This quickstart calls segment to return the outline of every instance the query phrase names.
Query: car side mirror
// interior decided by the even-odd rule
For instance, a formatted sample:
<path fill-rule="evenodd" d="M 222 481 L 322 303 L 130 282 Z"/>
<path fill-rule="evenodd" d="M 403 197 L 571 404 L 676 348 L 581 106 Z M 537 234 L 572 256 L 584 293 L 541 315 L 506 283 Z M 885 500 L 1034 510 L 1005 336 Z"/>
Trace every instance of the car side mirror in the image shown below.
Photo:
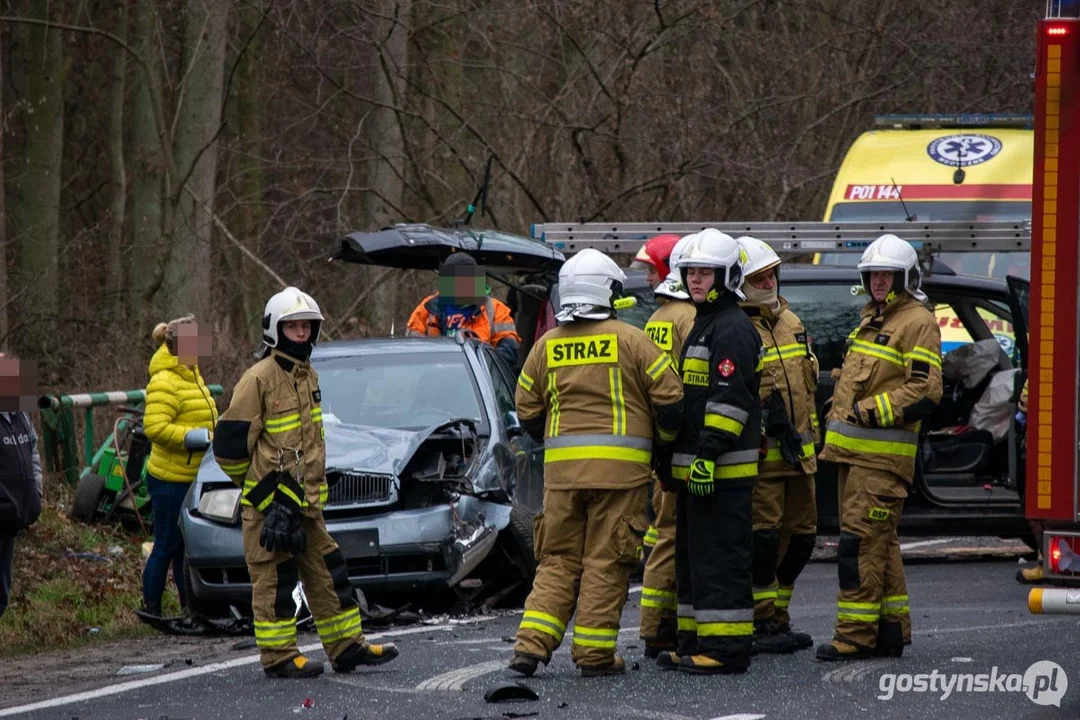
<path fill-rule="evenodd" d="M 208 450 L 211 446 L 212 441 L 212 437 L 209 430 L 205 428 L 196 428 L 186 432 L 184 438 L 184 448 L 190 452 L 200 452 Z"/>
<path fill-rule="evenodd" d="M 521 424 L 516 411 L 508 411 L 506 414 L 505 419 L 508 436 L 512 438 L 515 437 L 522 437 L 526 434 L 524 429 Z"/>

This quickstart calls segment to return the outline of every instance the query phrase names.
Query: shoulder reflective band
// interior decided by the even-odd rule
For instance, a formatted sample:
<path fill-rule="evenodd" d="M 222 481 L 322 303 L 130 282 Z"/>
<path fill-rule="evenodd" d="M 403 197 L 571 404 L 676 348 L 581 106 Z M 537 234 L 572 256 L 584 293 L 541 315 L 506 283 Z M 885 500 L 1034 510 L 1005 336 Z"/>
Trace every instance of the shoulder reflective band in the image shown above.
<path fill-rule="evenodd" d="M 922 361 L 927 363 L 936 368 L 941 369 L 941 358 L 930 350 L 915 345 L 910 352 L 904 355 L 905 359 L 911 361 Z"/>
<path fill-rule="evenodd" d="M 519 375 L 518 384 L 527 392 L 532 390 L 534 384 L 534 380 L 528 375 L 523 371 Z"/>
<path fill-rule="evenodd" d="M 618 363 L 618 338 L 615 333 L 598 335 L 563 338 L 551 340 L 546 343 L 547 363 L 549 368 L 595 364 L 613 364 Z"/>
<path fill-rule="evenodd" d="M 804 357 L 808 355 L 807 348 L 804 344 L 799 343 L 770 348 L 766 350 L 763 359 L 764 363 L 768 363 L 791 358 L 800 357 Z"/>

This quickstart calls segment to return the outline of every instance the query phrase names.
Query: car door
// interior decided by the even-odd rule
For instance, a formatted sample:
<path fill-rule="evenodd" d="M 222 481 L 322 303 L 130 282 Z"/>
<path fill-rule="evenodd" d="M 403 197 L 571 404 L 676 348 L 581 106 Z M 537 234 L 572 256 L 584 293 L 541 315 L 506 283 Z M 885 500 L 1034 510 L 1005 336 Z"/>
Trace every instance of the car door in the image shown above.
<path fill-rule="evenodd" d="M 491 376 L 499 418 L 514 456 L 515 487 L 514 496 L 516 502 L 534 511 L 540 511 L 543 503 L 543 446 L 537 443 L 522 429 L 516 413 L 515 396 L 516 380 L 505 363 L 490 347 L 485 345 L 481 350 Z"/>

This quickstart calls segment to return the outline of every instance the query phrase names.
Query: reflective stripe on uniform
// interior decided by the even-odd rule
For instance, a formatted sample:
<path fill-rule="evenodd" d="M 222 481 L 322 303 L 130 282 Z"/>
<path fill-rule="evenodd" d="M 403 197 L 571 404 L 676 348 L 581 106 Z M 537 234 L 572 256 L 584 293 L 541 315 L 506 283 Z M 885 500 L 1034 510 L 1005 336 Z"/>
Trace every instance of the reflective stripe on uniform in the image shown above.
<path fill-rule="evenodd" d="M 609 388 L 612 407 L 613 429 L 612 435 L 626 435 L 626 411 L 621 369 L 617 367 L 613 367 L 609 369 Z"/>
<path fill-rule="evenodd" d="M 323 620 L 315 619 L 316 628 L 321 641 L 325 644 L 336 642 L 360 634 L 362 627 L 361 617 L 357 608 L 352 608 L 344 612 Z"/>
<path fill-rule="evenodd" d="M 246 473 L 250 466 L 250 460 L 233 464 L 218 463 L 220 469 L 228 475 L 241 475 Z"/>
<path fill-rule="evenodd" d="M 705 407 L 704 426 L 727 432 L 737 436 L 742 434 L 745 424 L 749 417 L 749 413 L 735 406 L 722 403 L 708 402 Z"/>
<path fill-rule="evenodd" d="M 894 416 L 891 402 L 887 392 L 884 392 L 874 396 L 874 400 L 878 411 L 879 425 L 887 427 L 895 424 L 895 416 Z"/>
<path fill-rule="evenodd" d="M 766 454 L 762 462 L 766 464 L 783 460 L 782 454 L 779 448 L 778 440 L 771 437 L 767 437 Z M 815 449 L 812 436 L 808 433 L 801 433 L 800 438 L 802 441 L 802 448 L 804 455 L 808 457 L 814 455 Z"/>
<path fill-rule="evenodd" d="M 321 507 L 325 507 L 328 501 L 328 497 L 329 487 L 327 482 L 323 481 L 319 487 L 319 503 Z"/>
<path fill-rule="evenodd" d="M 300 416 L 299 412 L 290 415 L 265 421 L 264 426 L 267 432 L 271 434 L 276 434 L 299 428 L 301 427 Z"/>
<path fill-rule="evenodd" d="M 839 620 L 846 620 L 858 622 L 878 623 L 880 615 L 880 605 L 877 603 L 869 603 L 838 601 L 837 605 L 838 611 L 837 616 Z"/>
<path fill-rule="evenodd" d="M 755 449 L 728 452 L 721 455 L 716 460 L 714 470 L 714 479 L 738 479 L 757 476 L 759 451 Z M 689 468 L 695 456 L 688 453 L 674 453 L 672 460 L 672 476 L 676 479 L 685 480 L 689 473 Z"/>
<path fill-rule="evenodd" d="M 605 628 L 594 628 L 575 625 L 572 643 L 575 645 L 608 649 L 615 649 L 618 635 L 618 628 L 609 629 Z"/>
<path fill-rule="evenodd" d="M 665 443 L 671 443 L 678 437 L 678 431 L 669 431 L 657 426 L 657 434 L 660 440 Z"/>
<path fill-rule="evenodd" d="M 660 377 L 665 370 L 670 366 L 672 361 L 670 356 L 668 354 L 664 353 L 646 369 L 646 374 L 654 380 Z"/>
<path fill-rule="evenodd" d="M 322 412 L 321 407 L 316 407 L 311 410 L 310 417 L 312 422 L 322 422 Z"/>
<path fill-rule="evenodd" d="M 918 346 L 914 346 L 909 353 L 905 353 L 904 359 L 914 361 L 922 361 L 927 363 L 936 368 L 941 369 L 941 357 L 929 349 Z"/>
<path fill-rule="evenodd" d="M 549 404 L 549 422 L 548 435 L 550 439 L 558 436 L 560 414 L 556 373 L 552 370 L 548 375 L 548 389 L 550 397 Z"/>
<path fill-rule="evenodd" d="M 805 344 L 801 343 L 783 345 L 767 349 L 762 358 L 764 363 L 774 362 L 786 359 L 807 356 L 808 352 Z"/>
<path fill-rule="evenodd" d="M 646 587 L 642 587 L 641 607 L 651 607 L 670 610 L 676 610 L 678 605 L 676 592 L 667 590 Z"/>
<path fill-rule="evenodd" d="M 647 546 L 654 546 L 659 538 L 659 533 L 655 526 L 650 525 L 644 537 L 643 543 Z"/>
<path fill-rule="evenodd" d="M 793 588 L 789 587 L 781 587 L 783 586 L 777 588 L 777 597 L 775 603 L 775 607 L 778 609 L 786 609 L 789 607 L 793 592 Z"/>
<path fill-rule="evenodd" d="M 682 604 L 677 603 L 676 607 L 677 611 L 677 630 L 685 632 L 696 632 L 697 626 L 697 622 L 692 605 Z"/>
<path fill-rule="evenodd" d="M 825 444 L 859 453 L 895 455 L 905 457 L 916 457 L 919 438 L 916 433 L 904 430 L 867 428 L 859 427 L 841 421 L 833 420 L 827 423 Z"/>
<path fill-rule="evenodd" d="M 285 620 L 275 621 L 254 621 L 254 629 L 257 646 L 261 648 L 278 648 L 287 647 L 296 643 L 297 636 L 296 621 L 294 617 Z"/>
<path fill-rule="evenodd" d="M 518 383 L 523 389 L 527 391 L 531 391 L 534 385 L 534 380 L 528 375 L 523 371 L 519 374 Z"/>
<path fill-rule="evenodd" d="M 776 585 L 774 585 L 767 587 L 752 587 L 753 598 L 755 603 L 766 600 L 776 600 L 778 596 L 778 591 Z"/>
<path fill-rule="evenodd" d="M 695 617 L 697 625 L 697 633 L 698 637 L 721 636 L 748 636 L 753 634 L 753 619 L 754 609 L 721 610 L 695 610 Z"/>
<path fill-rule="evenodd" d="M 544 462 L 556 462 L 569 460 L 602 459 L 620 460 L 632 462 L 647 463 L 651 461 L 652 439 L 632 436 L 596 435 L 570 435 L 546 438 Z"/>
<path fill-rule="evenodd" d="M 882 600 L 880 608 L 881 616 L 902 615 L 910 614 L 909 596 L 905 595 L 896 595 L 894 596 L 885 596 Z"/>
<path fill-rule="evenodd" d="M 532 629 L 546 634 L 554 638 L 558 642 L 562 641 L 566 628 L 565 624 L 553 615 L 537 611 L 526 610 L 523 614 L 519 629 Z"/>
<path fill-rule="evenodd" d="M 902 353 L 890 347 L 857 339 L 853 339 L 851 347 L 851 351 L 862 354 L 892 363 L 901 367 L 906 367 L 906 362 Z"/>

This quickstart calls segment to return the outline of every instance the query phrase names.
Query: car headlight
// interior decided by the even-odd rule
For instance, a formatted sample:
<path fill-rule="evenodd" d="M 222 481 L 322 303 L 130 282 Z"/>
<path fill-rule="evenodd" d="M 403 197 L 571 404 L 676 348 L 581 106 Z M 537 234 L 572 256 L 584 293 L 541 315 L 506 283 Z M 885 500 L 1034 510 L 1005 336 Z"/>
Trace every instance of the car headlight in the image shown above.
<path fill-rule="evenodd" d="M 199 500 L 198 511 L 200 516 L 223 523 L 233 524 L 237 523 L 241 492 L 240 488 L 229 488 L 231 489 L 214 490 L 203 493 Z"/>

